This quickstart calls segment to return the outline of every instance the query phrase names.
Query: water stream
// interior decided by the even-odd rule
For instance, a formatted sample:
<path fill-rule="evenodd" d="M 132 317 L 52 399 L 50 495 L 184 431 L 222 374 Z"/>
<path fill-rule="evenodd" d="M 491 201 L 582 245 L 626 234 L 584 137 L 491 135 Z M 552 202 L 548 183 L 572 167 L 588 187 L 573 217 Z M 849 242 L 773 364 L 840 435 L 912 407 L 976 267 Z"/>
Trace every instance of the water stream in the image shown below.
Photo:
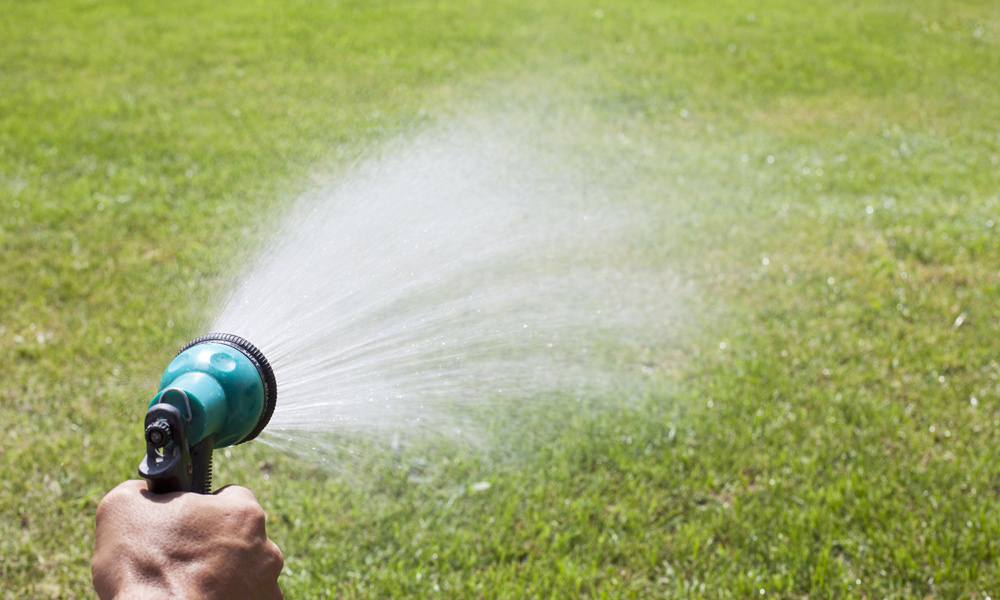
<path fill-rule="evenodd" d="M 664 334 L 680 317 L 676 277 L 638 269 L 627 260 L 626 243 L 635 224 L 651 217 L 623 209 L 606 190 L 532 145 L 507 141 L 501 131 L 480 129 L 430 131 L 399 143 L 298 200 L 232 292 L 212 330 L 240 334 L 262 349 L 276 371 L 279 393 L 277 409 L 261 440 L 299 452 L 323 454 L 358 442 L 394 444 L 432 436 L 476 441 L 484 436 L 483 418 L 517 404 L 551 405 L 554 411 L 573 410 L 572 399 L 619 398 L 632 373 L 620 364 L 620 348 Z"/>

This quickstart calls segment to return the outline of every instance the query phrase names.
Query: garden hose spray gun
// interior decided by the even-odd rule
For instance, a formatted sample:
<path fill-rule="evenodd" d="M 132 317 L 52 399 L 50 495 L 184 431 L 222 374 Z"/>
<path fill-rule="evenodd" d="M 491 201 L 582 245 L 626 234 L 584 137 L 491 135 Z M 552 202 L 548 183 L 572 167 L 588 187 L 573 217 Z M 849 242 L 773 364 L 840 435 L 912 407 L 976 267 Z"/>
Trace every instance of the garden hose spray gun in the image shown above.
<path fill-rule="evenodd" d="M 214 449 L 239 444 L 254 439 L 266 426 L 274 411 L 277 392 L 273 370 L 259 349 L 243 338 L 231 334 L 213 333 L 196 338 L 186 345 L 167 367 L 161 379 L 158 392 L 152 399 L 145 417 L 146 454 L 139 466 L 139 474 L 148 481 L 148 490 L 158 494 L 178 491 L 211 492 L 212 453 Z"/>

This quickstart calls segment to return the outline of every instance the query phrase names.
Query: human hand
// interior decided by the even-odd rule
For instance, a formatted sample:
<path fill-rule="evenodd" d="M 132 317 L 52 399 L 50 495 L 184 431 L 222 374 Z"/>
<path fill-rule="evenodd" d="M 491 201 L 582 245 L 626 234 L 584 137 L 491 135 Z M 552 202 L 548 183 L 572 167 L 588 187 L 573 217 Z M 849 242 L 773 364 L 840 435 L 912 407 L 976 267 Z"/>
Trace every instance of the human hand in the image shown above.
<path fill-rule="evenodd" d="M 95 546 L 92 562 L 93 585 L 101 600 L 133 598 L 154 599 L 164 598 L 233 599 L 283 599 L 277 580 L 283 566 L 282 552 L 265 534 L 265 513 L 251 491 L 237 486 L 227 486 L 210 495 L 182 492 L 157 495 L 149 492 L 144 481 L 129 480 L 112 489 L 98 505 Z"/>

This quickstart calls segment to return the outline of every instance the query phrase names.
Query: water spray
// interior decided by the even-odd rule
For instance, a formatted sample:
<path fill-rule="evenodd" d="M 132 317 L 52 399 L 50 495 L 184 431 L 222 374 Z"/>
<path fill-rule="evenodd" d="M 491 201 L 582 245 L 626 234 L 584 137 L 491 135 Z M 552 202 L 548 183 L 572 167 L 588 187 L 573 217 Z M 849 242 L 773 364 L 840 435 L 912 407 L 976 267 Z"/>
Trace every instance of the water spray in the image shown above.
<path fill-rule="evenodd" d="M 303 460 L 335 469 L 384 448 L 426 443 L 484 447 L 494 442 L 493 423 L 542 410 L 558 416 L 601 398 L 619 399 L 619 389 L 634 389 L 637 378 L 616 363 L 642 348 L 662 347 L 681 323 L 680 280 L 658 263 L 649 269 L 629 258 L 646 242 L 661 216 L 638 210 L 616 182 L 575 172 L 570 161 L 536 146 L 535 139 L 553 140 L 547 132 L 528 132 L 520 119 L 500 122 L 428 131 L 386 148 L 293 203 L 221 302 L 211 330 L 239 333 L 262 348 L 281 379 L 282 404 L 259 439 L 267 444 L 299 455 Z M 660 359 L 644 355 L 641 360 L 652 365 Z"/>
<path fill-rule="evenodd" d="M 211 493 L 212 450 L 244 443 L 256 438 L 268 423 L 274 411 L 277 392 L 273 370 L 261 351 L 245 339 L 231 334 L 212 333 L 197 338 L 185 345 L 164 371 L 158 391 L 149 404 L 144 423 L 146 454 L 139 466 L 139 474 L 147 479 L 149 491 L 157 494 L 180 491 Z"/>
<path fill-rule="evenodd" d="M 485 448 L 507 434 L 494 434 L 494 423 L 543 427 L 570 411 L 621 399 L 621 389 L 636 389 L 635 362 L 657 366 L 661 359 L 645 351 L 675 338 L 676 327 L 685 323 L 681 281 L 661 264 L 630 259 L 653 235 L 659 215 L 637 211 L 620 183 L 579 173 L 562 157 L 537 148 L 532 140 L 553 138 L 525 131 L 520 120 L 498 124 L 491 120 L 473 128 L 432 130 L 389 148 L 294 202 L 221 301 L 210 331 L 237 332 L 244 338 L 217 333 L 191 341 L 167 368 L 145 420 L 147 449 L 140 471 L 152 491 L 191 490 L 209 493 L 212 450 L 254 439 L 298 455 L 304 460 L 336 470 L 380 449 L 442 443 Z M 283 405 L 276 412 L 274 371 L 280 372 Z M 536 419 L 544 409 L 553 419 Z"/>

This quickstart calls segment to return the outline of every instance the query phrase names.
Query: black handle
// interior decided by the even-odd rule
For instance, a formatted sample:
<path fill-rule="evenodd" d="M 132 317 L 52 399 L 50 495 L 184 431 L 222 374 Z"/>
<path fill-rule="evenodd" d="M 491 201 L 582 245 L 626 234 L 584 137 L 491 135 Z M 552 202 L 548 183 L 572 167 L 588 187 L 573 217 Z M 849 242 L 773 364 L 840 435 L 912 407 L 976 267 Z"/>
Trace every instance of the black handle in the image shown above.
<path fill-rule="evenodd" d="M 186 423 L 180 411 L 170 404 L 160 403 L 151 407 L 147 412 L 145 419 L 146 454 L 138 468 L 139 474 L 147 480 L 148 488 L 153 493 L 160 494 L 182 491 L 190 491 L 204 494 L 211 493 L 212 465 L 212 453 L 214 449 L 214 434 L 193 447 L 188 447 Z"/>
<path fill-rule="evenodd" d="M 190 453 L 193 466 L 192 481 L 190 491 L 205 494 L 210 494 L 212 485 L 212 459 L 214 447 L 214 434 L 190 449 Z"/>

